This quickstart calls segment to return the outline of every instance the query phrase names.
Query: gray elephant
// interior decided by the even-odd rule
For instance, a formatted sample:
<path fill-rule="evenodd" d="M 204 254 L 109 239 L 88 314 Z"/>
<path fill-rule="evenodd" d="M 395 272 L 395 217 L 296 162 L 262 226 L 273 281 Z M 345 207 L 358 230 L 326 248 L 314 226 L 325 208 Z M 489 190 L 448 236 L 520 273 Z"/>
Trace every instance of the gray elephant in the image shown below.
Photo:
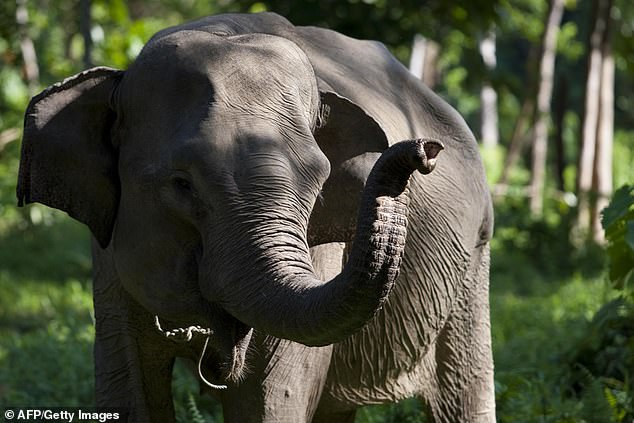
<path fill-rule="evenodd" d="M 97 405 L 129 407 L 133 421 L 170 421 L 174 415 L 170 385 L 174 357 L 189 357 L 223 403 L 225 421 L 353 421 L 357 407 L 420 396 L 433 421 L 495 421 L 488 295 L 489 243 L 494 217 L 476 141 L 461 117 L 400 65 L 380 43 L 355 40 L 329 30 L 295 26 L 276 14 L 219 15 L 156 33 L 127 71 L 93 68 L 49 88 L 32 100 L 27 111 L 17 194 L 20 204 L 37 201 L 65 211 L 89 227 L 93 234 L 96 391 Z"/>

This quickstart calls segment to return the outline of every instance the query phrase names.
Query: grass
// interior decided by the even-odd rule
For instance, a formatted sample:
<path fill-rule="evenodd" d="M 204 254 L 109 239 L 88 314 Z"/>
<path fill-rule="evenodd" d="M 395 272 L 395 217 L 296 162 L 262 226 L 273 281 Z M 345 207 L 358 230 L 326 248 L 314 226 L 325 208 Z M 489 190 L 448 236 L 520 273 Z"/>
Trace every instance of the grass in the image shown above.
<path fill-rule="evenodd" d="M 14 211 L 10 221 L 0 223 L 0 406 L 87 406 L 93 403 L 93 376 L 92 347 L 94 338 L 88 233 L 84 227 L 59 214 L 43 209 L 35 212 L 39 224 L 24 224 L 24 217 Z M 600 265 L 591 273 L 570 273 L 571 264 L 562 265 L 562 274 L 553 275 L 552 268 L 558 269 L 557 256 L 546 271 L 538 265 L 547 252 L 528 254 L 520 248 L 509 248 L 508 242 L 516 235 L 508 234 L 493 245 L 491 293 L 492 332 L 496 371 L 497 419 L 502 422 L 554 422 L 581 421 L 586 405 L 578 400 L 567 381 L 570 366 L 567 360 L 579 339 L 583 337 L 594 314 L 600 307 L 614 297 L 603 280 Z M 178 362 L 173 389 L 178 421 L 221 421 L 219 406 L 208 398 L 199 397 L 196 379 Z M 367 407 L 358 412 L 357 422 L 369 423 L 388 422 L 424 422 L 421 404 L 415 400 L 407 400 L 397 404 Z"/>
<path fill-rule="evenodd" d="M 94 338 L 90 276 L 90 260 L 88 254 L 89 238 L 82 226 L 53 212 L 50 216 L 50 224 L 28 225 L 16 215 L 4 220 L 0 230 L 0 341 L 0 406 L 19 405 L 41 406 L 46 405 L 75 406 L 93 404 L 92 345 Z M 6 224 L 13 219 L 13 225 Z"/>
<path fill-rule="evenodd" d="M 498 420 L 505 422 L 532 422 L 565 421 L 569 417 L 579 414 L 578 403 L 572 396 L 566 378 L 569 370 L 566 360 L 577 341 L 583 336 L 594 314 L 610 296 L 603 279 L 585 280 L 580 277 L 574 277 L 548 289 L 542 287 L 538 295 L 520 295 L 510 292 L 493 292 L 491 296 L 493 345 L 496 368 L 496 395 Z"/>
<path fill-rule="evenodd" d="M 16 280 L 0 273 L 0 290 L 2 294 L 0 320 L 0 385 L 0 406 L 19 405 L 41 406 L 48 405 L 71 406 L 93 404 L 92 345 L 95 334 L 91 315 L 92 303 L 89 286 L 76 280 L 69 280 L 65 282 L 50 281 Z"/>

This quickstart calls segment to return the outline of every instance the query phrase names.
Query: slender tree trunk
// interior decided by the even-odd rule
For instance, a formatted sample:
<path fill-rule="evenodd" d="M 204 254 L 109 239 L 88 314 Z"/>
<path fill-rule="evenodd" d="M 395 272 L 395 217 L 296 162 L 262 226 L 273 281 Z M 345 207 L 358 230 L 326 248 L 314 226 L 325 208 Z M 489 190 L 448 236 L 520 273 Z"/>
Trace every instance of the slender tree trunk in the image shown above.
<path fill-rule="evenodd" d="M 440 49 L 439 45 L 433 41 L 425 38 L 418 33 L 413 40 L 412 53 L 410 58 L 409 69 L 412 74 L 422 80 L 428 87 L 432 88 L 436 85 L 438 77 L 437 65 Z"/>
<path fill-rule="evenodd" d="M 565 0 L 551 0 L 542 43 L 543 49 L 540 64 L 540 79 L 537 98 L 536 120 L 533 135 L 533 140 L 530 206 L 532 214 L 538 216 L 542 214 L 543 208 L 543 193 L 545 182 L 545 172 L 547 152 L 548 131 L 550 116 L 550 104 L 552 96 L 557 40 L 560 24 L 563 15 Z"/>
<path fill-rule="evenodd" d="M 481 102 L 481 135 L 483 146 L 489 148 L 497 146 L 499 140 L 498 123 L 497 93 L 488 80 L 485 80 L 482 87 L 480 96 Z M 488 73 L 492 73 L 495 69 L 497 64 L 496 57 L 496 50 L 495 31 L 490 31 L 480 42 L 479 46 L 481 55 Z"/>
<path fill-rule="evenodd" d="M 578 198 L 578 212 L 576 230 L 582 237 L 589 232 L 592 218 L 591 210 L 593 202 L 592 194 L 594 167 L 596 153 L 598 128 L 600 117 L 600 101 L 602 94 L 602 82 L 603 52 L 607 38 L 609 16 L 612 0 L 595 0 L 593 8 L 593 29 L 589 40 L 590 54 L 588 59 L 582 135 L 582 143 L 578 166 L 577 182 Z"/>
<path fill-rule="evenodd" d="M 566 78 L 561 76 L 558 79 L 558 89 L 556 98 L 557 98 L 554 115 L 555 119 L 555 134 L 556 156 L 556 176 L 557 186 L 560 191 L 565 192 L 565 187 L 564 172 L 566 165 L 564 140 L 563 139 L 563 133 L 564 121 L 568 97 L 568 83 Z"/>
<path fill-rule="evenodd" d="M 608 28 L 602 52 L 601 85 L 599 115 L 597 130 L 594 165 L 593 174 L 594 172 L 592 191 L 597 194 L 591 209 L 591 233 L 593 241 L 602 244 L 606 241 L 600 220 L 600 213 L 608 204 L 613 189 L 612 180 L 613 127 L 614 123 L 614 81 L 615 65 L 609 40 L 609 30 Z"/>
<path fill-rule="evenodd" d="M 501 176 L 498 182 L 499 186 L 506 186 L 511 172 L 515 165 L 527 141 L 531 134 L 528 132 L 530 125 L 534 120 L 535 106 L 535 98 L 537 80 L 534 76 L 537 72 L 535 64 L 538 53 L 536 45 L 531 45 L 526 62 L 526 69 L 528 77 L 526 82 L 527 86 L 521 108 L 516 120 L 510 141 Z"/>
<path fill-rule="evenodd" d="M 425 60 L 425 50 L 426 40 L 421 34 L 416 34 L 413 41 L 412 50 L 410 58 L 409 66 L 409 70 L 416 78 L 422 79 Z"/>
<path fill-rule="evenodd" d="M 506 156 L 501 176 L 499 180 L 498 184 L 502 185 L 506 185 L 510 176 L 511 171 L 514 167 L 523 149 L 530 134 L 526 133 L 529 122 L 531 122 L 534 115 L 534 102 L 532 96 L 527 95 L 524 100 L 518 117 L 515 123 L 508 150 Z"/>
<path fill-rule="evenodd" d="M 24 74 L 31 94 L 34 95 L 39 91 L 39 67 L 37 61 L 37 57 L 33 42 L 28 33 L 29 18 L 26 0 L 16 0 L 16 19 L 19 35 L 21 52 L 24 64 Z"/>
<path fill-rule="evenodd" d="M 80 0 L 80 29 L 84 43 L 84 50 L 83 61 L 85 69 L 93 67 L 92 52 L 93 42 L 91 32 L 92 23 L 91 18 L 91 0 Z"/>

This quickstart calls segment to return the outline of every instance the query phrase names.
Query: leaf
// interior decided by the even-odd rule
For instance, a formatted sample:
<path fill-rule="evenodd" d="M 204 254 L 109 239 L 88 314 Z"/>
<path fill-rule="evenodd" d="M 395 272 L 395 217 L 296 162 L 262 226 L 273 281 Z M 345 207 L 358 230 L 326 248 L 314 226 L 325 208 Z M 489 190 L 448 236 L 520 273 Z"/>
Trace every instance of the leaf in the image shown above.
<path fill-rule="evenodd" d="M 602 217 L 601 222 L 603 227 L 606 231 L 619 220 L 627 216 L 632 211 L 634 215 L 634 185 L 624 185 L 615 192 L 609 205 L 602 212 Z"/>
<path fill-rule="evenodd" d="M 609 278 L 614 288 L 628 293 L 631 289 L 631 285 L 629 281 L 634 273 L 634 185 L 625 185 L 614 193 L 613 197 L 609 205 L 602 211 L 602 226 L 604 227 L 606 238 L 609 242 L 607 249 L 607 253 L 609 257 Z"/>
<path fill-rule="evenodd" d="M 634 251 L 634 221 L 629 221 L 627 224 L 627 231 L 625 237 L 625 241 L 632 251 Z"/>

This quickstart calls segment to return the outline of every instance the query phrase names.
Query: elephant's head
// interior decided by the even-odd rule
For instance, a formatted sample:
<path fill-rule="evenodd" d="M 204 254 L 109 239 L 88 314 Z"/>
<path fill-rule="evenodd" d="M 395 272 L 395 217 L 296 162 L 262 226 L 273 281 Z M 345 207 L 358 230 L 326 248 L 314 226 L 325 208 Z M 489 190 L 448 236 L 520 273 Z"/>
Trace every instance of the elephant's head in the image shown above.
<path fill-rule="evenodd" d="M 311 63 L 297 45 L 283 38 L 261 34 L 221 36 L 201 31 L 178 31 L 154 37 L 127 72 L 96 67 L 52 87 L 33 99 L 27 111 L 18 192 L 19 202 L 40 202 L 63 210 L 88 225 L 102 247 L 111 249 L 117 272 L 126 291 L 149 312 L 177 325 L 197 324 L 215 329 L 213 340 L 226 370 L 223 377 L 238 377 L 251 328 L 309 345 L 323 345 L 339 341 L 364 325 L 384 303 L 397 274 L 405 239 L 407 178 L 416 169 L 429 172 L 441 147 L 437 142 L 420 140 L 397 144 L 381 156 L 367 182 L 357 225 L 357 234 L 351 257 L 342 274 L 325 283 L 314 276 L 308 250 L 307 229 L 311 212 L 330 171 L 330 163 L 313 136 L 320 117 L 320 95 Z"/>

